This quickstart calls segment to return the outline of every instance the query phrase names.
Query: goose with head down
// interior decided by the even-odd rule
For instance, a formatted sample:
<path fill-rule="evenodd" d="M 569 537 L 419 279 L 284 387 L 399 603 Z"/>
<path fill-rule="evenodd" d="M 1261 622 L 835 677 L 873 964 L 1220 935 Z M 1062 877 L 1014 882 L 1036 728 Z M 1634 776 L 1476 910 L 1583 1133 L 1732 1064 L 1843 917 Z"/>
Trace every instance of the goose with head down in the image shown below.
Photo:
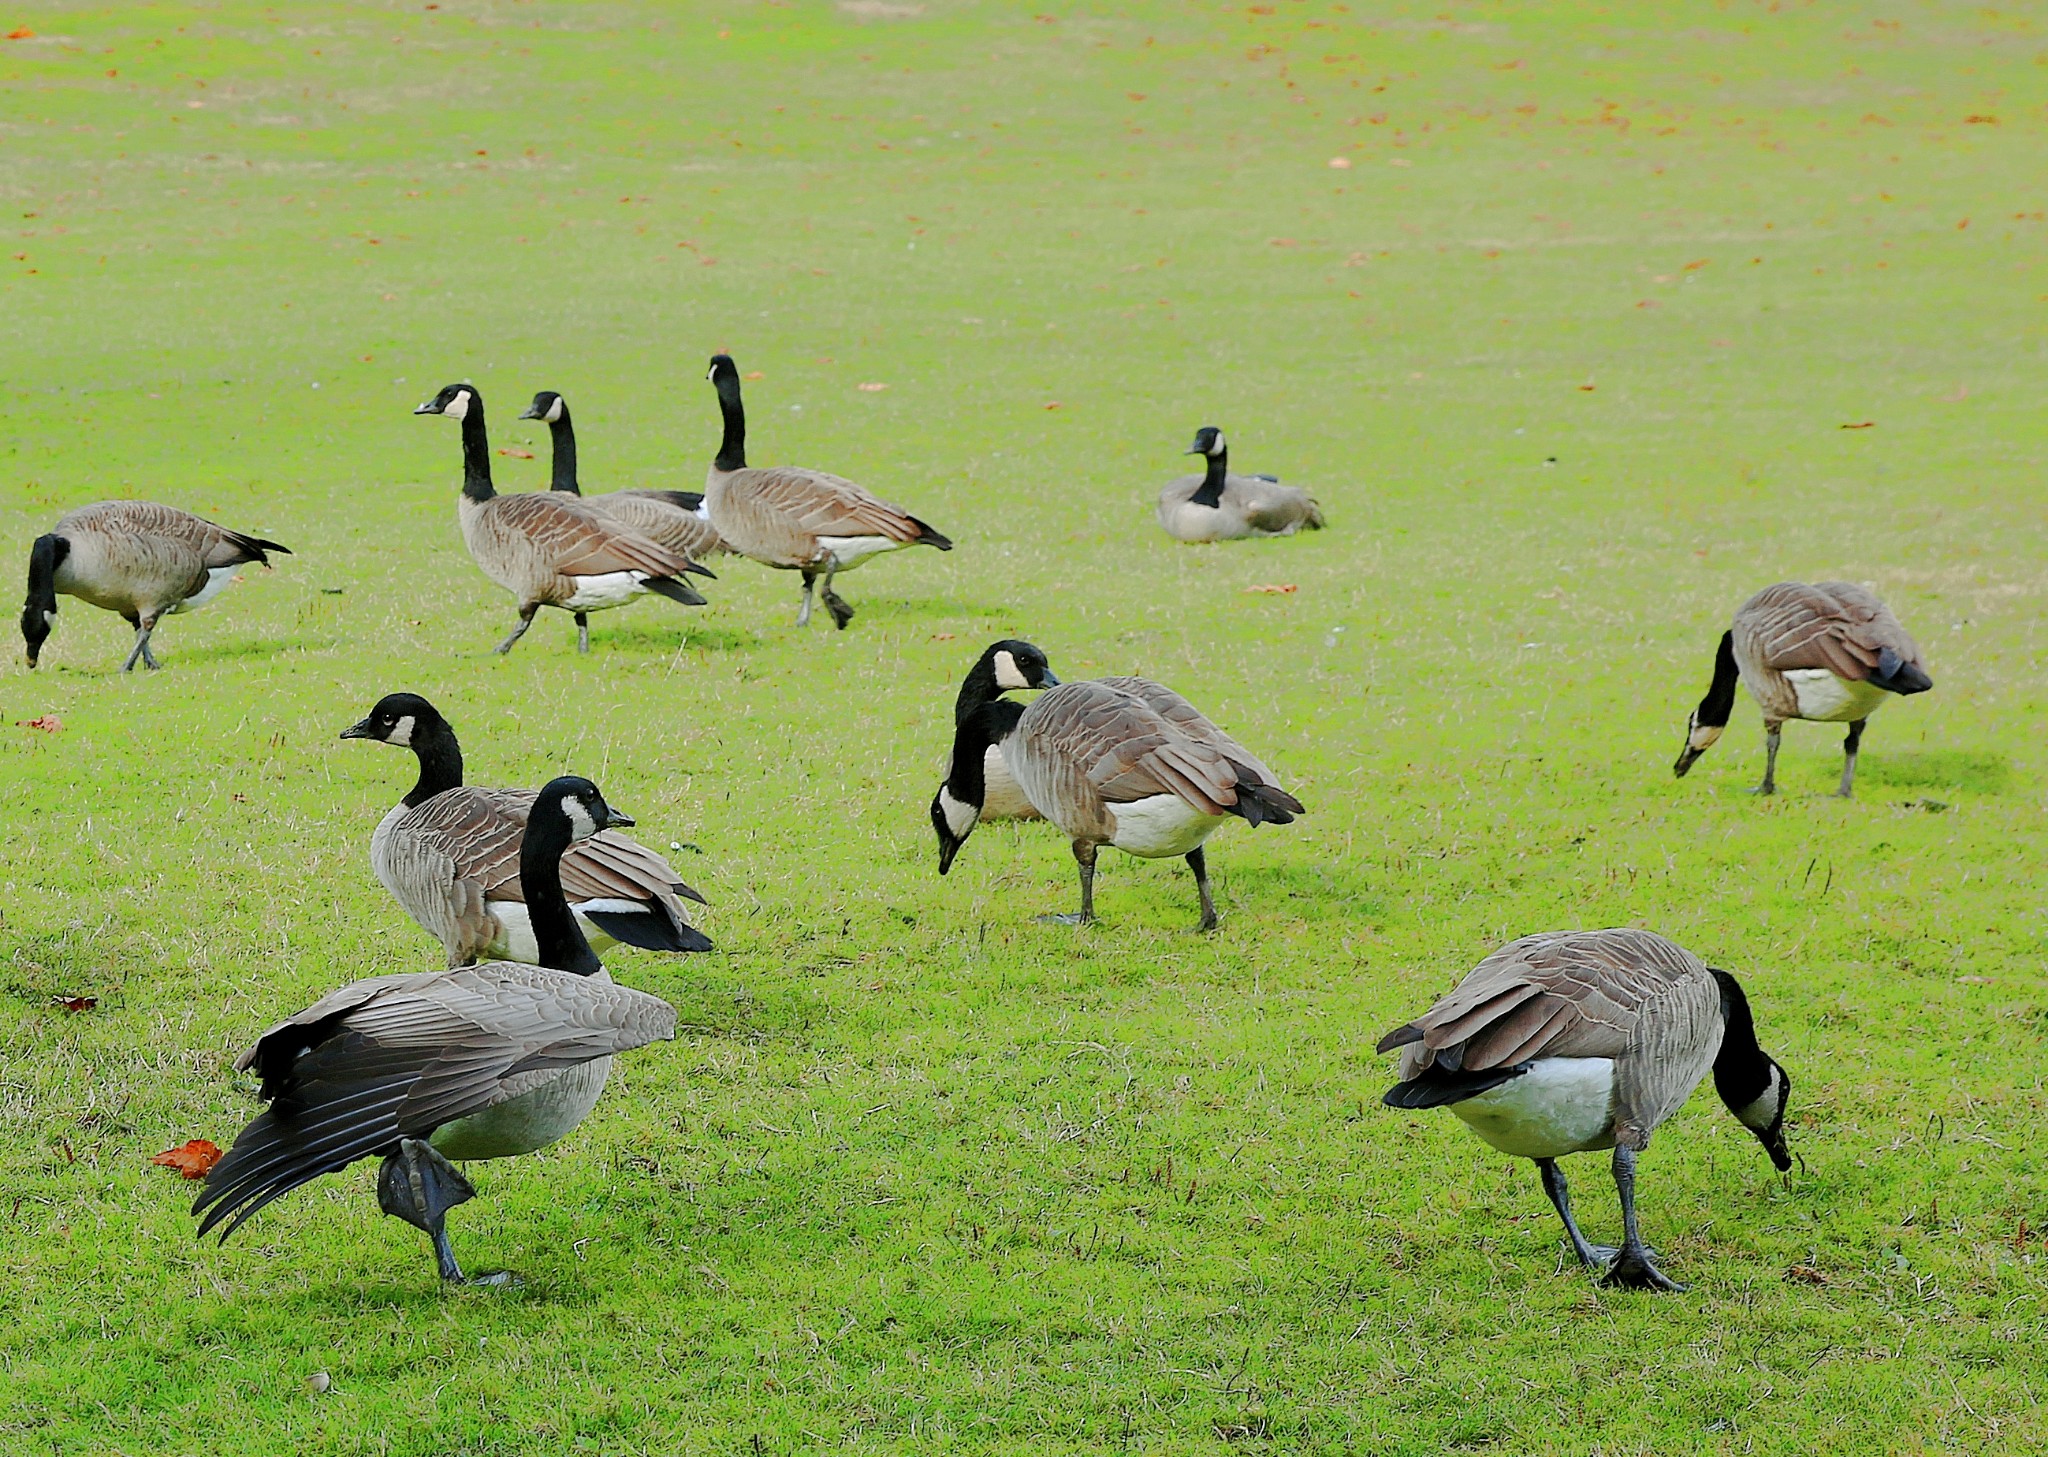
<path fill-rule="evenodd" d="M 1783 1132 L 1790 1077 L 1758 1044 L 1748 1000 L 1738 981 L 1661 936 L 1632 928 L 1528 935 L 1492 953 L 1425 1013 L 1381 1038 L 1379 1052 L 1401 1050 L 1400 1081 L 1382 1099 L 1390 1107 L 1413 1109 L 1447 1106 L 1484 1140 L 1502 1153 L 1533 1159 L 1578 1260 L 1603 1272 L 1603 1283 L 1669 1291 L 1684 1289 L 1658 1269 L 1640 1234 L 1635 1203 L 1637 1157 L 1711 1070 L 1719 1096 L 1783 1172 L 1792 1165 Z M 1620 1201 L 1625 1236 L 1619 1249 L 1589 1244 L 1575 1222 L 1558 1159 L 1571 1153 L 1608 1149 Z"/>
<path fill-rule="evenodd" d="M 1203 847 L 1214 831 L 1233 815 L 1253 825 L 1289 823 L 1305 810 L 1261 762 L 1175 692 L 1149 680 L 1125 677 L 1061 683 L 1018 712 L 1014 704 L 992 703 L 958 721 L 949 772 L 929 807 L 944 875 L 979 820 L 989 792 L 984 767 L 989 747 L 998 747 L 1010 776 L 1033 807 L 1069 835 L 1080 876 L 1081 904 L 1076 914 L 1043 918 L 1079 925 L 1093 920 L 1093 882 L 1098 849 L 1107 844 L 1141 858 L 1183 857 L 1196 880 L 1203 931 L 1218 924 Z"/>
<path fill-rule="evenodd" d="M 1679 778 L 1720 738 L 1732 714 L 1738 679 L 1763 709 L 1767 747 L 1766 769 L 1756 794 L 1773 795 L 1782 724 L 1789 719 L 1847 723 L 1843 767 L 1836 794 L 1846 799 L 1852 795 L 1859 744 L 1869 716 L 1893 698 L 1925 692 L 1934 685 L 1917 646 L 1892 612 L 1868 589 L 1848 582 L 1781 583 L 1760 591 L 1741 605 L 1719 644 L 1711 687 L 1689 719 L 1685 745 L 1673 768 Z"/>

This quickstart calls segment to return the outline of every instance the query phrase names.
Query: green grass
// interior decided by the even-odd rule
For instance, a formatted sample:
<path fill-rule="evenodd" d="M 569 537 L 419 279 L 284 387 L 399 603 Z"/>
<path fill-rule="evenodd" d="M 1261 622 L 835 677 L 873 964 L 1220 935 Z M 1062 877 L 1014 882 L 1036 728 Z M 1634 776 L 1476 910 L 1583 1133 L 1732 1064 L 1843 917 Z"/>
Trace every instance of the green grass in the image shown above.
<path fill-rule="evenodd" d="M 10 562 L 67 506 L 131 494 L 198 509 L 298 552 L 156 637 L 165 672 L 122 678 L 123 624 L 68 600 L 38 673 L 0 669 L 0 1210 L 0 1447 L 11 1453 L 545 1453 L 2028 1450 L 2046 1445 L 2044 1050 L 2043 362 L 2048 306 L 2040 185 L 2048 27 L 2009 8 L 1301 3 L 1252 6 L 746 5 L 479 4 L 35 6 L 0 15 L 0 158 L 0 515 Z M 334 736 L 393 688 L 426 692 L 455 720 L 479 783 L 590 773 L 710 898 L 714 957 L 614 956 L 615 974 L 676 1004 L 685 1033 L 626 1059 L 588 1125 L 547 1155 L 485 1169 L 454 1230 L 464 1261 L 525 1276 L 509 1296 L 439 1291 L 423 1240 L 377 1212 L 364 1167 L 267 1210 L 225 1250 L 193 1242 L 188 1187 L 146 1157 L 197 1134 L 225 1142 L 256 1107 L 230 1060 L 267 1023 L 349 977 L 437 964 L 367 871 L 369 830 L 411 779 L 405 756 Z M 1374 1040 L 1515 934 L 1622 922 L 1652 926 L 1746 977 L 1768 1046 L 1799 1079 L 1785 1180 L 1704 1089 L 1645 1155 L 1644 1220 L 1686 1296 L 1612 1294 L 1568 1269 L 1535 1175 L 1438 1117 L 1391 1113 Z M 544 480 L 546 439 L 512 417 L 541 386 L 572 400 L 591 486 L 697 484 L 717 434 L 702 362 L 719 347 L 750 369 L 755 460 L 836 468 L 913 507 L 961 545 L 884 560 L 846 580 L 854 629 L 794 631 L 795 580 L 731 562 L 694 612 L 652 599 L 598 619 L 588 660 L 557 613 L 497 660 L 513 610 L 460 549 L 456 431 L 408 411 L 457 377 L 485 392 L 505 487 Z M 943 882 L 926 818 L 957 678 L 987 639 L 1041 643 L 1064 676 L 1137 671 L 1172 684 L 1263 754 L 1313 810 L 1298 825 L 1212 841 L 1224 927 L 1202 938 L 1184 871 L 1105 855 L 1097 928 L 1036 925 L 1075 897 L 1068 849 L 1044 828 L 984 828 Z M 1668 770 L 1729 612 L 1758 585 L 1820 575 L 1873 582 L 1924 644 L 1938 687 L 1873 721 L 1854 803 L 1831 800 L 1839 731 L 1789 727 L 1776 801 L 1749 798 L 1763 756 L 1753 705 L 1682 784 Z M 1239 464 L 1314 485 L 1332 528 L 1286 543 L 1177 549 L 1151 526 L 1149 500 L 1200 423 L 1226 426 Z M 1593 1237 L 1617 1224 L 1602 1159 L 1570 1169 Z"/>

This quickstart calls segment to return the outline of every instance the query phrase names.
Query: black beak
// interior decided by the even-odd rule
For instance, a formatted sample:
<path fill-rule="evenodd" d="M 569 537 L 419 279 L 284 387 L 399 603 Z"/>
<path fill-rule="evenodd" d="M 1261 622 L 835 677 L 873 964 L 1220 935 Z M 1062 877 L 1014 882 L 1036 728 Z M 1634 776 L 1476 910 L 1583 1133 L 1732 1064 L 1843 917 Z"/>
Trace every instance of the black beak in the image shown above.
<path fill-rule="evenodd" d="M 1683 778 L 1692 766 L 1702 755 L 1706 751 L 1694 748 L 1688 743 L 1674 764 L 1673 771 L 1675 777 Z"/>
<path fill-rule="evenodd" d="M 634 827 L 637 822 L 633 817 L 615 807 L 607 805 L 607 828 Z"/>
<path fill-rule="evenodd" d="M 531 404 L 516 417 L 518 420 L 541 419 L 543 415 L 537 404 Z"/>
<path fill-rule="evenodd" d="M 416 415 L 443 414 L 445 409 L 436 401 L 429 401 L 419 406 L 412 412 Z"/>
<path fill-rule="evenodd" d="M 1048 668 L 1042 675 L 1041 687 L 1049 687 L 1060 686 L 1061 680 Z"/>
<path fill-rule="evenodd" d="M 1785 1141 L 1782 1128 L 1772 1130 L 1768 1135 L 1760 1138 L 1776 1169 L 1781 1173 L 1789 1171 L 1792 1166 L 1793 1160 Z"/>
<path fill-rule="evenodd" d="M 343 730 L 339 736 L 340 740 L 374 740 L 380 738 L 369 719 L 364 719 Z"/>
<path fill-rule="evenodd" d="M 965 841 L 942 836 L 940 847 L 939 873 L 943 876 L 947 875 L 954 860 Z"/>

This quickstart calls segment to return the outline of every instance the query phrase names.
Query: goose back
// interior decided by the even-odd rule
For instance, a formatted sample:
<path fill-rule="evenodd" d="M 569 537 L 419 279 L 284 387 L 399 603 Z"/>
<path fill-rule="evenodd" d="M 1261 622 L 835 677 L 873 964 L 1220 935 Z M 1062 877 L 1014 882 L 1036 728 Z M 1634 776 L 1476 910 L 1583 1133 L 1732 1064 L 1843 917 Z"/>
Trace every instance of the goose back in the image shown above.
<path fill-rule="evenodd" d="M 578 610 L 616 604 L 609 599 L 641 595 L 645 578 L 675 578 L 689 568 L 688 560 L 608 518 L 604 512 L 579 497 L 547 492 L 460 499 L 459 516 L 465 542 L 484 574 L 523 602 L 538 602 Z"/>
<path fill-rule="evenodd" d="M 1428 1011 L 1382 1041 L 1382 1051 L 1401 1046 L 1401 1079 L 1408 1084 L 1431 1072 L 1474 1075 L 1555 1059 L 1609 1059 L 1613 1062 L 1615 1140 L 1640 1150 L 1653 1130 L 1683 1103 L 1713 1066 L 1724 1031 L 1721 990 L 1707 966 L 1684 948 L 1647 930 L 1625 929 L 1543 933 L 1518 939 L 1488 956 Z"/>
<path fill-rule="evenodd" d="M 1769 718 L 1860 719 L 1882 702 L 1887 693 L 1918 691 L 1932 684 L 1918 646 L 1891 611 L 1870 590 L 1848 582 L 1783 582 L 1764 589 L 1747 600 L 1735 614 L 1731 641 L 1740 676 Z"/>
<path fill-rule="evenodd" d="M 1161 527 L 1177 541 L 1199 543 L 1252 537 L 1291 535 L 1301 529 L 1321 529 L 1325 521 L 1318 505 L 1306 490 L 1284 485 L 1269 477 L 1231 473 L 1226 475 L 1220 500 L 1213 507 L 1192 500 L 1203 485 L 1206 476 L 1199 474 L 1177 478 L 1161 490 L 1156 513 Z"/>
<path fill-rule="evenodd" d="M 842 572 L 875 553 L 921 542 L 949 549 L 952 543 L 915 518 L 847 478 L 808 468 L 746 468 L 724 471 L 714 464 L 707 478 L 705 501 L 712 526 L 734 551 L 773 567 L 798 570 L 824 563 L 828 557 L 853 557 L 837 563 Z"/>
<path fill-rule="evenodd" d="M 66 513 L 51 530 L 70 547 L 55 573 L 56 590 L 99 607 L 128 616 L 150 617 L 165 611 L 191 610 L 218 593 L 241 565 L 268 562 L 268 550 L 286 551 L 276 543 L 239 533 L 177 508 L 147 501 L 113 501 L 92 504 Z"/>

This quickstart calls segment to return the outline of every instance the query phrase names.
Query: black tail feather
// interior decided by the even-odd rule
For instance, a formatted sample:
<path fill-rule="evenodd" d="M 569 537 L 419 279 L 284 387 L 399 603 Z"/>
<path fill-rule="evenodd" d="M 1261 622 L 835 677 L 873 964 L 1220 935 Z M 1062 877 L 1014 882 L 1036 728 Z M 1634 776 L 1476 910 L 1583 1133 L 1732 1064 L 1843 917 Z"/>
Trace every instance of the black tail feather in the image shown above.
<path fill-rule="evenodd" d="M 1481 1071 L 1447 1071 L 1440 1066 L 1433 1066 L 1418 1077 L 1397 1084 L 1382 1096 L 1386 1106 L 1408 1109 L 1422 1109 L 1449 1105 L 1469 1099 L 1511 1081 L 1525 1072 L 1530 1064 L 1524 1063 L 1508 1067 L 1498 1067 Z"/>
<path fill-rule="evenodd" d="M 649 497 L 661 500 L 685 510 L 696 512 L 702 507 L 704 497 L 700 492 L 677 490 L 648 490 L 644 494 Z"/>
<path fill-rule="evenodd" d="M 1255 827 L 1265 823 L 1286 824 L 1292 822 L 1296 816 L 1305 812 L 1305 808 L 1298 799 L 1278 787 L 1260 783 L 1244 772 L 1236 783 L 1237 799 L 1229 809 Z"/>
<path fill-rule="evenodd" d="M 1876 687 L 1901 695 L 1909 695 L 1930 690 L 1934 681 L 1922 668 L 1901 658 L 1894 649 L 1887 647 L 1881 650 L 1877 667 L 1868 680 Z"/>
<path fill-rule="evenodd" d="M 674 577 L 652 577 L 645 579 L 643 584 L 650 592 L 686 606 L 704 606 L 709 599 Z"/>
<path fill-rule="evenodd" d="M 698 929 L 655 908 L 629 912 L 607 910 L 584 912 L 586 918 L 616 940 L 641 949 L 666 952 L 707 952 L 714 949 L 713 942 Z"/>
<path fill-rule="evenodd" d="M 1375 1051 L 1382 1054 L 1392 1051 L 1397 1048 L 1423 1040 L 1425 1034 L 1422 1029 L 1410 1022 L 1385 1035 L 1376 1046 Z"/>
<path fill-rule="evenodd" d="M 294 554 L 289 548 L 277 542 L 232 531 L 231 536 L 235 542 L 247 555 L 244 559 L 268 566 L 268 552 L 275 552 L 286 555 Z"/>

